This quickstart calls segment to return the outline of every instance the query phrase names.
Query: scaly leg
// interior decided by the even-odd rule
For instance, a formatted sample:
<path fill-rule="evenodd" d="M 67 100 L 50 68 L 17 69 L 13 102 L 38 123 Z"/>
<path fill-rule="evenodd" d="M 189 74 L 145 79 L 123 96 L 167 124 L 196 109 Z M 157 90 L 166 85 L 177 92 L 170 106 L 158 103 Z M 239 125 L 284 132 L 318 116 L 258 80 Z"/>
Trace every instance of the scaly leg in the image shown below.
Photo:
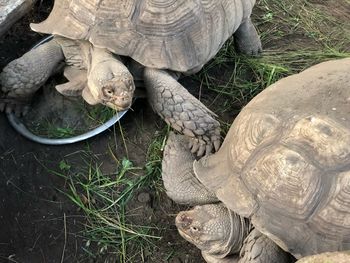
<path fill-rule="evenodd" d="M 33 95 L 47 80 L 54 72 L 60 61 L 64 60 L 63 52 L 60 45 L 55 40 L 51 40 L 28 52 L 21 57 L 9 63 L 0 74 L 0 78 L 1 90 L 3 94 L 0 98 L 0 111 L 6 110 L 6 112 L 14 111 L 16 115 L 25 114 L 29 107 L 28 105 Z"/>
<path fill-rule="evenodd" d="M 196 177 L 193 171 L 193 165 L 194 157 L 187 147 L 188 143 L 188 139 L 186 136 L 177 134 L 170 132 L 163 154 L 162 167 L 162 178 L 167 195 L 174 201 L 181 204 L 189 204 L 193 205 L 213 203 L 214 202 L 219 202 L 214 193 L 212 193 L 203 186 Z"/>
<path fill-rule="evenodd" d="M 214 119 L 215 114 L 211 111 L 192 95 L 176 80 L 168 73 L 163 70 L 149 68 L 145 68 L 144 73 L 144 79 L 150 103 L 155 111 L 170 125 L 176 130 L 192 138 L 192 145 L 191 143 L 192 152 L 196 152 L 199 157 L 205 153 L 209 154 L 213 149 L 218 150 L 220 143 L 220 125 L 218 121 Z"/>
<path fill-rule="evenodd" d="M 240 258 L 239 263 L 289 263 L 293 262 L 292 257 L 278 246 L 270 239 L 254 228 L 246 238 L 243 244 L 240 254 L 241 260 Z"/>

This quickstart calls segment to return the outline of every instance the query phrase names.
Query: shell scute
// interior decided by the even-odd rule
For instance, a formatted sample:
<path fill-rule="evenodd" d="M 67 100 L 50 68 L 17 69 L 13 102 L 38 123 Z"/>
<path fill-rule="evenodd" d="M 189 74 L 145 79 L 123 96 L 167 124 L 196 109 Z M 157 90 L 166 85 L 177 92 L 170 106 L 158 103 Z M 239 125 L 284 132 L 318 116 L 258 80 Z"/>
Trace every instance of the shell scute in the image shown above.
<path fill-rule="evenodd" d="M 340 243 L 349 243 L 349 247 L 350 245 L 350 175 L 350 171 L 339 173 L 337 179 L 333 183 L 327 199 L 322 206 L 315 215 L 313 219 L 309 224 L 310 228 L 316 233 L 320 233 L 329 239 L 340 241 Z"/>
<path fill-rule="evenodd" d="M 238 116 L 234 123 L 234 129 L 231 134 L 227 137 L 232 139 L 234 141 L 230 150 L 230 159 L 235 161 L 234 166 L 239 170 L 243 169 L 248 159 L 252 158 L 252 154 L 258 147 L 264 143 L 269 143 L 275 140 L 278 135 L 280 127 L 280 122 L 274 115 L 255 113 L 245 114 Z"/>
<path fill-rule="evenodd" d="M 280 211 L 292 218 L 300 220 L 307 220 L 313 212 L 315 207 L 318 203 L 320 193 L 322 189 L 320 170 L 305 159 L 298 153 L 281 145 L 277 145 L 267 150 L 268 154 L 259 155 L 254 161 L 254 166 L 250 166 L 243 174 L 243 179 L 245 183 L 261 205 L 270 210 Z"/>
<path fill-rule="evenodd" d="M 183 35 L 186 31 L 186 29 L 191 27 L 196 24 L 199 24 L 201 19 L 201 7 L 198 1 L 172 0 L 173 1 L 161 1 L 144 1 L 142 9 L 143 10 L 138 17 L 134 16 L 133 21 L 135 23 L 137 31 L 144 35 L 148 35 L 152 37 L 158 36 L 163 37 Z"/>
<path fill-rule="evenodd" d="M 350 131 L 332 119 L 322 116 L 311 116 L 309 117 L 303 118 L 297 122 L 289 135 L 284 140 L 285 143 L 289 145 L 295 145 L 311 157 L 309 158 L 315 161 L 322 167 L 326 169 L 332 169 L 336 167 L 350 163 Z"/>

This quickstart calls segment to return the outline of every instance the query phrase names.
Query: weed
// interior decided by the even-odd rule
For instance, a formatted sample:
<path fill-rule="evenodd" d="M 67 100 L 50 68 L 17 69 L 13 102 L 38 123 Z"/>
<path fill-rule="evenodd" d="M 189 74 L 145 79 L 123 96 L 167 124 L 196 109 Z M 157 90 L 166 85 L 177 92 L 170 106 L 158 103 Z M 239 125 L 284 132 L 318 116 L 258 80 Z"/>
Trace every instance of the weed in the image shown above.
<path fill-rule="evenodd" d="M 99 104 L 92 107 L 84 107 L 82 110 L 88 117 L 93 123 L 96 123 L 100 125 L 106 122 L 113 117 L 116 113 L 117 112 L 113 109 L 109 107 L 107 107 L 101 104 Z"/>
<path fill-rule="evenodd" d="M 236 54 L 233 38 L 229 39 L 218 53 L 194 78 L 205 88 L 214 93 L 210 100 L 203 103 L 210 106 L 221 118 L 224 134 L 231 123 L 233 116 L 256 95 L 265 88 L 282 78 L 299 72 L 313 65 L 327 60 L 344 58 L 350 56 L 350 27 L 345 27 L 343 23 L 321 4 L 316 5 L 304 0 L 289 1 L 261 0 L 257 2 L 255 21 L 259 29 L 264 50 L 260 57 L 252 57 Z M 222 117 L 228 113 L 230 117 L 228 121 Z M 346 21 L 346 12 L 342 18 Z"/>
<path fill-rule="evenodd" d="M 70 127 L 68 126 L 64 127 L 60 127 L 56 125 L 51 121 L 47 120 L 42 120 L 44 121 L 34 123 L 33 121 L 32 124 L 33 125 L 29 125 L 29 129 L 35 134 L 39 136 L 41 136 L 49 138 L 65 138 L 73 136 L 77 134 L 79 134 L 79 130 L 75 127 Z"/>
<path fill-rule="evenodd" d="M 128 262 L 128 249 L 131 243 L 137 243 L 141 248 L 152 243 L 152 239 L 159 239 L 159 236 L 153 235 L 154 229 L 149 226 L 135 225 L 129 222 L 126 211 L 126 205 L 131 198 L 135 190 L 145 185 L 149 179 L 147 174 L 142 176 L 130 176 L 141 171 L 141 168 L 134 167 L 132 163 L 126 159 L 121 160 L 117 174 L 106 175 L 102 173 L 100 167 L 93 158 L 84 162 L 88 165 L 79 171 L 75 171 L 69 163 L 65 160 L 60 162 L 59 168 L 61 172 L 55 172 L 56 175 L 60 176 L 66 180 L 69 186 L 69 192 L 60 191 L 68 197 L 85 215 L 87 220 L 83 234 L 86 240 L 84 249 L 94 255 L 94 250 L 89 251 L 91 247 L 95 248 L 96 246 L 100 254 L 116 253 L 119 256 L 117 262 Z"/>
<path fill-rule="evenodd" d="M 94 255 L 94 250 L 98 250 L 100 255 L 106 255 L 115 257 L 116 262 L 133 262 L 130 258 L 135 257 L 141 258 L 143 251 L 153 250 L 149 246 L 154 246 L 153 241 L 161 238 L 158 235 L 162 229 L 144 225 L 135 225 L 128 218 L 132 215 L 126 209 L 129 201 L 133 196 L 137 189 L 145 187 L 149 188 L 156 193 L 162 188 L 160 178 L 162 149 L 164 146 L 166 134 L 169 129 L 167 128 L 158 133 L 148 149 L 147 157 L 147 162 L 144 168 L 135 167 L 131 161 L 125 158 L 117 161 L 118 165 L 116 173 L 110 174 L 103 174 L 101 170 L 99 160 L 90 152 L 78 153 L 84 160 L 85 166 L 76 167 L 68 161 L 70 156 L 59 162 L 58 171 L 52 171 L 50 172 L 65 179 L 68 185 L 69 191 L 58 190 L 65 195 L 83 212 L 86 217 L 85 229 L 83 235 L 86 240 L 84 249 L 88 255 Z"/>

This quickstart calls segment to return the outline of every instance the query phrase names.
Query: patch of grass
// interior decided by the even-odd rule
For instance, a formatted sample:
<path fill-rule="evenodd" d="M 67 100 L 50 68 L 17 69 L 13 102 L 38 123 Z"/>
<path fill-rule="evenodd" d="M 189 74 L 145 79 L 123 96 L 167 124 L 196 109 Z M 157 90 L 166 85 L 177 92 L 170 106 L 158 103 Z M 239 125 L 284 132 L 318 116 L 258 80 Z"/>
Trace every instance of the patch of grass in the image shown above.
<path fill-rule="evenodd" d="M 99 104 L 92 107 L 89 107 L 89 109 L 84 109 L 89 119 L 98 124 L 102 124 L 106 122 L 110 119 L 117 113 L 116 110 L 113 109 L 109 107 L 105 106 L 101 104 Z"/>
<path fill-rule="evenodd" d="M 148 148 L 147 155 L 147 161 L 144 168 L 146 174 L 151 180 L 149 184 L 152 190 L 153 189 L 156 196 L 159 197 L 159 193 L 164 190 L 162 181 L 161 176 L 161 165 L 164 147 L 166 143 L 167 136 L 170 130 L 170 126 L 166 126 L 162 130 L 157 133 Z"/>
<path fill-rule="evenodd" d="M 125 159 L 121 160 L 117 173 L 108 175 L 102 173 L 99 166 L 95 160 L 92 158 L 86 161 L 86 167 L 75 172 L 67 161 L 61 161 L 59 167 L 60 171 L 54 173 L 64 178 L 69 186 L 69 192 L 62 192 L 85 214 L 86 218 L 85 230 L 83 235 L 86 239 L 84 250 L 88 253 L 92 255 L 96 254 L 96 248 L 100 255 L 114 254 L 117 258 L 117 262 L 133 262 L 128 260 L 130 242 L 133 248 L 137 247 L 139 251 L 133 250 L 131 254 L 137 253 L 141 253 L 143 248 L 152 244 L 153 240 L 161 238 L 152 233 L 156 230 L 150 226 L 136 225 L 129 222 L 126 211 L 126 205 L 132 196 L 134 191 L 148 183 L 148 174 L 139 176 L 141 168 L 135 167 L 129 160 Z"/>
<path fill-rule="evenodd" d="M 158 192 L 163 190 L 161 179 L 161 164 L 162 150 L 164 146 L 168 127 L 157 133 L 148 149 L 147 158 L 147 162 L 144 168 L 139 167 L 135 167 L 131 161 L 125 158 L 118 160 L 112 156 L 116 162 L 117 172 L 112 174 L 103 174 L 100 168 L 101 165 L 98 159 L 90 152 L 79 153 L 83 158 L 85 165 L 78 168 L 68 161 L 70 156 L 59 162 L 58 169 L 53 173 L 65 179 L 68 186 L 68 191 L 59 190 L 83 212 L 86 218 L 85 229 L 82 234 L 86 240 L 84 249 L 88 255 L 92 257 L 98 252 L 99 256 L 112 258 L 117 262 L 133 262 L 135 258 L 139 259 L 144 257 L 144 251 L 152 251 L 155 246 L 154 242 L 162 237 L 158 236 L 162 230 L 155 226 L 143 225 L 134 224 L 130 217 L 133 212 L 127 210 L 128 203 L 133 197 L 138 189 L 145 187 L 153 192 L 156 199 Z"/>
<path fill-rule="evenodd" d="M 118 112 L 108 107 L 100 104 L 92 106 L 86 104 L 80 101 L 78 102 L 69 102 L 67 99 L 66 103 L 70 105 L 70 111 L 66 112 L 64 107 L 59 111 L 51 112 L 43 116 L 39 114 L 36 114 L 35 110 L 29 113 L 29 118 L 23 118 L 24 122 L 30 131 L 36 135 L 48 138 L 66 138 L 82 134 L 92 130 L 105 123 L 113 117 Z M 66 114 L 70 114 L 70 118 L 66 117 Z"/>
<path fill-rule="evenodd" d="M 261 0 L 257 2 L 256 10 L 258 10 L 256 18 L 257 24 L 261 32 L 261 36 L 263 43 L 268 44 L 279 43 L 280 40 L 285 41 L 290 40 L 290 44 L 295 46 L 296 42 L 303 40 L 307 43 L 312 43 L 316 44 L 320 47 L 331 47 L 340 51 L 345 51 L 349 52 L 350 36 L 350 27 L 344 26 L 350 17 L 349 13 L 350 7 L 343 1 L 330 1 L 333 3 L 324 4 L 320 1 L 299 0 L 291 1 L 265 0 Z M 333 10 L 328 7 L 333 4 L 335 8 Z"/>
<path fill-rule="evenodd" d="M 30 131 L 34 133 L 35 135 L 42 136 L 48 138 L 66 138 L 74 136 L 78 134 L 79 134 L 79 130 L 75 127 L 70 127 L 68 126 L 64 127 L 60 127 L 56 125 L 52 122 L 48 120 L 47 120 L 36 123 L 33 123 L 28 127 Z"/>
<path fill-rule="evenodd" d="M 319 4 L 304 0 L 289 1 L 267 0 L 259 0 L 254 10 L 254 21 L 259 30 L 264 50 L 260 57 L 251 57 L 236 53 L 233 38 L 229 39 L 218 53 L 198 74 L 194 76 L 203 87 L 203 90 L 208 89 L 215 95 L 209 97 L 209 101 L 204 101 L 205 104 L 210 106 L 219 116 L 225 133 L 231 124 L 233 118 L 254 96 L 267 87 L 282 78 L 299 72 L 313 65 L 327 60 L 344 58 L 350 56 L 350 26 L 345 26 L 350 15 L 340 10 L 350 10 L 350 5 L 346 9 L 344 0 L 338 2 L 338 10 L 329 10 L 318 0 Z M 227 114 L 231 118 L 224 118 Z M 335 13 L 341 15 L 336 17 Z M 342 4 L 345 7 L 339 8 Z"/>

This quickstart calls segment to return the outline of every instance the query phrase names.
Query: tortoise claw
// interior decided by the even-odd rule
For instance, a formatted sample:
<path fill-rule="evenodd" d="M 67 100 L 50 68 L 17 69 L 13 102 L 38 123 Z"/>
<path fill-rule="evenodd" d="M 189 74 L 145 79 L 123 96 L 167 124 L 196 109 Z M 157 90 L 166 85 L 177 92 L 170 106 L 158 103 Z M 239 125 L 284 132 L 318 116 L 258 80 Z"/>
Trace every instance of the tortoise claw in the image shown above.
<path fill-rule="evenodd" d="M 200 146 L 200 145 L 197 139 L 191 139 L 191 143 L 189 143 L 193 146 L 189 148 L 191 149 L 191 153 L 195 153 L 199 150 Z"/>
<path fill-rule="evenodd" d="M 221 142 L 220 138 L 212 138 L 213 143 L 215 151 L 215 152 L 219 150 L 221 143 Z"/>
<path fill-rule="evenodd" d="M 0 102 L 0 112 L 3 112 L 5 109 L 6 104 L 4 102 Z"/>
<path fill-rule="evenodd" d="M 197 157 L 202 157 L 204 155 L 206 147 L 205 145 L 201 145 L 199 148 L 199 150 L 197 152 Z"/>
<path fill-rule="evenodd" d="M 189 143 L 189 147 L 192 153 L 197 155 L 197 157 L 201 157 L 204 155 L 208 155 L 210 154 L 214 151 L 212 150 L 216 151 L 219 149 L 220 145 L 220 138 L 217 136 L 211 138 L 211 140 L 207 137 L 201 136 L 200 138 L 196 137 L 197 138 L 191 138 Z"/>
<path fill-rule="evenodd" d="M 5 99 L 0 99 L 1 100 L 3 100 L 0 103 L 0 112 L 4 112 L 4 111 L 8 114 L 13 112 L 17 117 L 20 117 L 26 115 L 30 109 L 29 100 L 27 101 L 21 100 L 17 101 L 16 99 L 10 98 L 3 98 Z"/>
<path fill-rule="evenodd" d="M 211 144 L 207 144 L 206 147 L 205 151 L 207 154 L 211 153 L 213 149 L 213 145 Z"/>

